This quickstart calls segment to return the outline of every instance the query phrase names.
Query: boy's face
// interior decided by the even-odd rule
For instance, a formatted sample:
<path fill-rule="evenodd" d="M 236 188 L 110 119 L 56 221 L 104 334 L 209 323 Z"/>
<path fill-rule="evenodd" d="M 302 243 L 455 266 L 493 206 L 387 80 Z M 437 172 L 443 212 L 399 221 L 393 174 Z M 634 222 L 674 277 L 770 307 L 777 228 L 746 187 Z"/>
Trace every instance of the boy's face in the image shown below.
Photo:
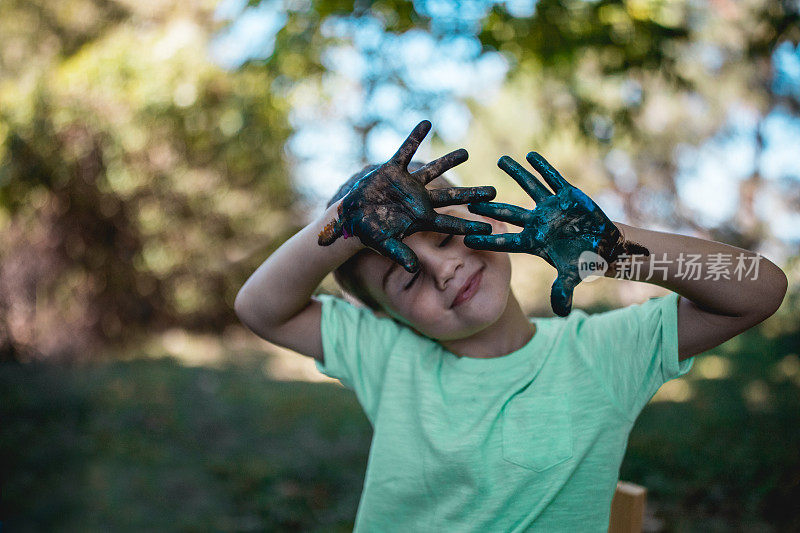
<path fill-rule="evenodd" d="M 442 341 L 461 339 L 472 335 L 492 324 L 502 315 L 506 307 L 510 290 L 511 267 L 508 254 L 470 249 L 464 245 L 462 236 L 430 232 L 418 232 L 402 240 L 417 254 L 420 265 L 418 272 L 411 274 L 389 259 L 375 253 L 367 254 L 358 262 L 357 273 L 366 289 L 387 313 L 426 336 Z M 493 225 L 493 234 L 508 231 L 504 223 L 469 213 L 464 205 L 441 208 L 438 212 L 472 220 L 484 221 Z"/>

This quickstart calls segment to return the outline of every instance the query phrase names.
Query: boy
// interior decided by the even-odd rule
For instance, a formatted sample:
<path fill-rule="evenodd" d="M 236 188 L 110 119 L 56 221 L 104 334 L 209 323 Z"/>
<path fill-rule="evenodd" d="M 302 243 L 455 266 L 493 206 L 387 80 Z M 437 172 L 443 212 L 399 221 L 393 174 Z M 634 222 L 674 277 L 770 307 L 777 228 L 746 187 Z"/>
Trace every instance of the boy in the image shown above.
<path fill-rule="evenodd" d="M 535 157 L 529 157 L 543 172 L 553 194 L 507 157 L 501 164 L 538 202 L 532 212 L 512 206 L 480 202 L 470 205 L 471 215 L 459 203 L 493 198 L 490 189 L 426 189 L 421 185 L 467 158 L 456 151 L 410 174 L 406 167 L 431 124 L 420 123 L 390 162 L 369 169 L 346 185 L 324 215 L 286 242 L 245 282 L 234 304 L 240 319 L 261 337 L 315 358 L 319 369 L 354 390 L 374 429 L 364 487 L 355 524 L 356 531 L 606 531 L 610 506 L 630 430 L 641 409 L 663 383 L 689 371 L 692 356 L 717 345 L 767 318 L 779 307 L 786 290 L 786 277 L 776 265 L 762 260 L 757 279 L 682 280 L 678 254 L 754 254 L 725 244 L 610 223 L 593 202 Z M 646 266 L 626 277 L 643 281 L 653 260 L 672 259 L 655 283 L 676 292 L 638 305 L 591 316 L 579 310 L 569 313 L 579 253 L 590 251 L 612 264 L 605 276 L 613 277 L 632 250 Z M 559 271 L 551 296 L 554 309 L 568 318 L 526 318 L 509 286 L 511 269 L 508 254 L 492 250 L 537 252 Z M 373 309 L 358 307 L 332 296 L 310 296 L 324 276 L 335 269 L 339 280 Z M 485 235 L 488 223 L 495 234 L 508 228 L 501 218 L 524 227 L 521 234 Z"/>

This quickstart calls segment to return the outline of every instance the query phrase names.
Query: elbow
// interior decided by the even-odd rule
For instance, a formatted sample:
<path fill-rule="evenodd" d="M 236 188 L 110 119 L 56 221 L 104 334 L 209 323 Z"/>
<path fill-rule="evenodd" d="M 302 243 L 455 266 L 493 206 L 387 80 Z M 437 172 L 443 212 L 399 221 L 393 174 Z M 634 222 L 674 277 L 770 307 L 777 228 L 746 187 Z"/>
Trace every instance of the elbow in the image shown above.
<path fill-rule="evenodd" d="M 769 314 L 774 314 L 779 308 L 783 302 L 787 292 L 788 288 L 788 279 L 786 275 L 781 268 L 777 268 L 777 274 L 778 278 L 775 283 L 776 287 L 776 293 L 773 312 Z"/>
<path fill-rule="evenodd" d="M 236 315 L 242 324 L 260 337 L 267 339 L 268 331 L 266 321 L 258 318 L 258 311 L 252 300 L 240 290 L 234 302 L 234 310 Z"/>
<path fill-rule="evenodd" d="M 782 269 L 772 263 L 768 263 L 772 266 L 768 270 L 768 277 L 764 284 L 764 291 L 760 308 L 760 313 L 763 320 L 774 314 L 779 309 L 782 304 L 788 289 L 788 280 L 786 275 Z"/>
<path fill-rule="evenodd" d="M 254 318 L 258 313 L 257 308 L 250 295 L 242 288 L 237 294 L 234 303 L 234 310 L 236 315 L 242 323 L 252 329 L 252 324 L 254 324 Z"/>
<path fill-rule="evenodd" d="M 246 302 L 246 298 L 243 287 L 238 292 L 234 301 L 234 310 L 238 318 L 243 321 L 243 317 L 246 311 L 248 305 Z"/>
<path fill-rule="evenodd" d="M 271 341 L 273 337 L 274 332 L 282 326 L 283 321 L 271 310 L 268 299 L 262 298 L 254 298 L 253 293 L 249 294 L 241 289 L 234 300 L 234 311 L 239 320 L 249 329 L 265 340 Z"/>

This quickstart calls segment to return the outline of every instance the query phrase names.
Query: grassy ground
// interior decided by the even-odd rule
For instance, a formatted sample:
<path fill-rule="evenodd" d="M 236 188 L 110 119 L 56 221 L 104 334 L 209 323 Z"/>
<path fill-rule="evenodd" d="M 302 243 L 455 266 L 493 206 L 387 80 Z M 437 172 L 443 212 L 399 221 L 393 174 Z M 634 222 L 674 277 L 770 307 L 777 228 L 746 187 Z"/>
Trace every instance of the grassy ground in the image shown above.
<path fill-rule="evenodd" d="M 0 366 L 0 459 L 2 463 L 2 520 L 8 531 L 123 531 L 127 530 L 234 531 L 350 531 L 364 475 L 371 430 L 352 393 L 337 385 L 326 383 L 277 382 L 267 378 L 256 360 L 222 368 L 187 367 L 172 359 L 143 358 L 122 362 L 77 366 L 30 364 Z M 769 339 L 752 330 L 708 355 L 698 356 L 688 379 L 672 388 L 672 401 L 654 401 L 644 410 L 632 434 L 620 477 L 644 485 L 649 489 L 650 529 L 666 531 L 800 531 L 800 366 L 795 355 L 800 347 L 798 334 Z"/>

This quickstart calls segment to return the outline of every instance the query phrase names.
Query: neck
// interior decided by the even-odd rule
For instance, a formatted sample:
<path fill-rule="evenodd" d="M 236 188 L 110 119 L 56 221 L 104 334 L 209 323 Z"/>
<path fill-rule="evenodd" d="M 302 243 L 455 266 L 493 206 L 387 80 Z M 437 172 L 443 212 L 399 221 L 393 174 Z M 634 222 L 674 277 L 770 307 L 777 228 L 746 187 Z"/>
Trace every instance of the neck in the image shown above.
<path fill-rule="evenodd" d="M 466 338 L 449 341 L 442 341 L 441 344 L 452 353 L 462 357 L 485 358 L 500 357 L 511 353 L 521 348 L 530 341 L 535 333 L 535 325 L 530 322 L 523 312 L 514 294 L 510 291 L 506 307 L 503 313 L 493 324 Z"/>

